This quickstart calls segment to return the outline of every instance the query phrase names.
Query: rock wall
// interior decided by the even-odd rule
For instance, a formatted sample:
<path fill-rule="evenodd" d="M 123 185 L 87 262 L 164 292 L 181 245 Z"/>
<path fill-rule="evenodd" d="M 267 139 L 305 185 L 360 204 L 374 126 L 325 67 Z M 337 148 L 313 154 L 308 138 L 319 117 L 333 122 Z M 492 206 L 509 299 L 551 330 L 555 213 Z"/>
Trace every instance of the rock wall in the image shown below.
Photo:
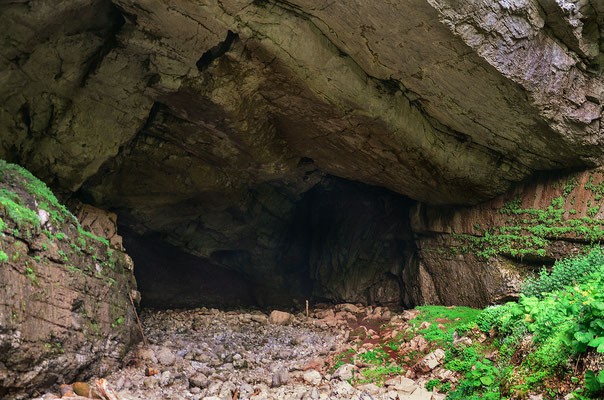
<path fill-rule="evenodd" d="M 218 187 L 226 196 L 234 189 L 301 175 L 297 162 L 303 157 L 313 159 L 317 168 L 329 174 L 386 188 L 431 203 L 477 203 L 495 196 L 536 171 L 591 165 L 602 161 L 601 120 L 604 88 L 601 64 L 601 7 L 597 1 L 576 3 L 528 0 L 514 2 L 413 0 L 401 3 L 339 4 L 321 0 L 277 1 L 138 1 L 116 0 L 40 1 L 2 5 L 3 47 L 0 125 L 8 133 L 0 138 L 0 156 L 24 164 L 66 193 L 76 191 L 105 164 L 127 156 L 131 148 L 155 141 L 179 147 L 186 153 L 187 176 L 203 190 Z M 181 162 L 175 157 L 165 164 Z"/>
<path fill-rule="evenodd" d="M 0 156 L 30 168 L 63 196 L 115 211 L 123 227 L 142 237 L 155 237 L 199 259 L 200 264 L 220 267 L 250 279 L 256 291 L 253 297 L 264 303 L 313 295 L 335 300 L 398 301 L 408 305 L 429 301 L 479 305 L 511 296 L 516 290 L 516 274 L 507 261 L 478 262 L 465 253 L 446 259 L 423 250 L 449 245 L 449 237 L 419 221 L 416 225 L 421 251 L 414 258 L 406 241 L 407 223 L 396 207 L 372 190 L 351 199 L 322 197 L 330 206 L 297 221 L 296 217 L 316 186 L 334 177 L 388 190 L 390 198 L 402 195 L 425 204 L 468 206 L 488 201 L 543 171 L 589 168 L 604 163 L 602 1 L 524 0 L 413 0 L 401 2 L 333 2 L 325 0 L 112 0 L 38 0 L 1 4 L 0 117 Z M 365 221 L 354 213 L 366 213 L 381 222 L 368 226 L 373 238 L 363 237 Z M 314 243 L 303 235 L 308 231 L 317 233 Z M 302 231 L 297 237 L 290 232 L 296 225 Z"/>
<path fill-rule="evenodd" d="M 76 218 L 63 207 L 45 185 L 20 167 L 0 161 L 0 397 L 7 399 L 26 398 L 25 393 L 57 383 L 65 383 L 92 373 L 103 375 L 118 366 L 129 345 L 138 338 L 132 306 L 128 297 L 128 293 L 136 294 L 132 260 L 123 252 L 109 246 L 109 242 L 82 229 Z"/>
<path fill-rule="evenodd" d="M 491 201 L 472 207 L 445 208 L 420 204 L 413 210 L 411 219 L 418 249 L 418 268 L 426 273 L 427 279 L 425 285 L 434 288 L 434 297 L 429 289 L 429 302 L 447 304 L 481 306 L 500 302 L 517 296 L 520 278 L 528 273 L 553 264 L 555 260 L 578 254 L 604 239 L 604 169 L 593 169 L 569 174 L 546 174 L 518 186 L 509 192 Z"/>

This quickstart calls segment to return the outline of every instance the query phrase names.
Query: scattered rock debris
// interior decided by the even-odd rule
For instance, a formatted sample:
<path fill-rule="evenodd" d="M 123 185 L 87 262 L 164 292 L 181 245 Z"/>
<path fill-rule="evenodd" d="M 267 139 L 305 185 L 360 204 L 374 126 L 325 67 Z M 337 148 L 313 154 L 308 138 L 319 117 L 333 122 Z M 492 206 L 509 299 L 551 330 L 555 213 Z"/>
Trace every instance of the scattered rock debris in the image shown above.
<path fill-rule="evenodd" d="M 454 373 L 439 368 L 444 357 L 444 350 L 433 348 L 423 336 L 415 336 L 397 351 L 384 352 L 384 343 L 395 337 L 400 337 L 411 328 L 408 323 L 414 314 L 394 315 L 388 308 L 341 304 L 334 308 L 326 306 L 318 307 L 307 317 L 304 312 L 296 315 L 274 310 L 269 316 L 259 311 L 221 311 L 214 309 L 144 311 L 140 317 L 150 345 L 139 344 L 126 355 L 122 368 L 104 379 L 63 385 L 54 392 L 35 398 L 42 400 L 85 398 L 112 400 L 165 399 L 186 400 L 279 400 L 284 399 L 307 400 L 338 399 L 409 400 L 442 400 L 446 395 L 425 389 L 425 383 L 435 377 L 455 381 Z M 391 363 L 379 379 L 366 379 L 376 366 L 371 359 L 376 351 L 382 352 L 380 362 Z M 345 356 L 355 353 L 356 360 Z M 414 357 L 403 357 L 407 353 L 413 353 Z"/>

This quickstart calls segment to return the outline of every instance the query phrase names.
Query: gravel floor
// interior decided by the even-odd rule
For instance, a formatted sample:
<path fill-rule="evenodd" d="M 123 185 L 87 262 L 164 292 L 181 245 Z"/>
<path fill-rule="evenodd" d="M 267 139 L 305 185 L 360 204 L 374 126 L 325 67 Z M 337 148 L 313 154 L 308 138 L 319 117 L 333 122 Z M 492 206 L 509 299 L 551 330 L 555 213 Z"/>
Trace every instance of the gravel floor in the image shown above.
<path fill-rule="evenodd" d="M 161 399 L 226 400 L 241 399 L 264 400 L 275 399 L 316 400 L 320 399 L 427 400 L 440 398 L 401 376 L 381 387 L 371 384 L 354 387 L 348 382 L 355 366 L 347 364 L 328 372 L 327 366 L 333 362 L 333 356 L 349 346 L 348 339 L 352 330 L 359 330 L 361 320 L 376 329 L 384 319 L 390 320 L 390 312 L 378 308 L 356 309 L 352 304 L 338 309 L 319 309 L 308 318 L 303 314 L 294 315 L 282 312 L 274 312 L 269 316 L 261 312 L 236 311 L 224 312 L 213 309 L 145 311 L 140 316 L 149 345 L 138 344 L 125 358 L 124 367 L 105 378 L 118 399 Z M 59 398 L 50 393 L 39 398 L 46 400 Z M 353 317 L 353 310 L 360 317 Z"/>

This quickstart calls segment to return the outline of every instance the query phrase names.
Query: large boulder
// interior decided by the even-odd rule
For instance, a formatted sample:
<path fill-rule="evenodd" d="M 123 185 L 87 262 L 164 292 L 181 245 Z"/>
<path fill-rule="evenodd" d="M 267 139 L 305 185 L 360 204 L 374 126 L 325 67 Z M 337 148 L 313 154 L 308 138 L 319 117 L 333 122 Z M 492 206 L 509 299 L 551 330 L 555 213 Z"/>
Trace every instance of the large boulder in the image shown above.
<path fill-rule="evenodd" d="M 136 287 L 133 275 L 133 264 L 128 255 L 110 246 L 107 240 L 84 230 L 74 216 L 61 205 L 45 185 L 22 168 L 0 160 L 0 364 L 0 398 L 22 398 L 23 393 L 46 387 L 55 383 L 69 383 L 76 378 L 85 378 L 93 373 L 102 375 L 117 367 L 130 344 L 138 339 L 133 309 L 129 295 Z"/>

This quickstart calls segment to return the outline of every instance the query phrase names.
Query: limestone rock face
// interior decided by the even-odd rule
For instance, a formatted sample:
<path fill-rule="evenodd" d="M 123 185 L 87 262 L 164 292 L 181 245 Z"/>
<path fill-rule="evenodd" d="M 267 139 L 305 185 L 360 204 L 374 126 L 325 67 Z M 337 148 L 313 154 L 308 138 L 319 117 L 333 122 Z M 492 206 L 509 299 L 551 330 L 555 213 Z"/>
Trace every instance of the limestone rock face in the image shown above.
<path fill-rule="evenodd" d="M 93 206 L 76 201 L 75 204 L 70 208 L 75 211 L 75 215 L 83 229 L 97 236 L 104 238 L 109 241 L 111 246 L 123 251 L 122 238 L 117 232 L 117 215 L 113 213 L 98 208 Z"/>
<path fill-rule="evenodd" d="M 124 253 L 108 246 L 108 242 L 83 230 L 73 215 L 66 211 L 42 183 L 22 169 L 2 161 L 0 167 L 0 367 L 0 397 L 10 399 L 22 392 L 47 387 L 55 383 L 68 383 L 92 373 L 104 374 L 118 366 L 129 344 L 138 339 L 132 306 L 127 294 L 135 288 L 132 260 Z"/>
<path fill-rule="evenodd" d="M 205 167 L 204 185 L 281 179 L 295 170 L 299 157 L 312 158 L 320 169 L 331 174 L 389 188 L 420 200 L 442 203 L 474 203 L 505 191 L 510 185 L 537 170 L 585 165 L 602 159 L 601 125 L 603 85 L 600 48 L 600 2 L 588 1 L 580 3 L 528 0 L 518 2 L 417 0 L 402 3 L 352 4 L 312 0 L 287 2 L 239 0 L 194 2 L 184 1 L 100 1 L 58 2 L 38 1 L 29 6 L 17 2 L 3 6 L 3 79 L 1 124 L 8 134 L 2 141 L 2 152 L 52 179 L 63 190 L 75 190 L 116 154 L 127 153 L 136 139 L 148 141 L 148 136 L 183 147 L 179 132 L 185 131 L 195 150 L 186 154 L 204 165 L 190 166 L 200 173 Z"/>
<path fill-rule="evenodd" d="M 316 190 L 325 194 L 333 179 L 357 182 L 432 205 L 473 205 L 493 198 L 540 171 L 590 167 L 604 163 L 602 113 L 604 90 L 602 46 L 604 10 L 601 1 L 525 0 L 413 0 L 401 2 L 335 2 L 324 0 L 139 0 L 41 0 L 1 5 L 0 116 L 0 157 L 24 165 L 54 187 L 65 198 L 76 197 L 99 208 L 114 210 L 133 239 L 152 236 L 200 260 L 201 265 L 241 274 L 236 283 L 248 297 L 273 296 L 264 303 L 312 295 L 330 300 L 414 303 L 412 299 L 451 301 L 439 292 L 435 269 L 441 258 L 425 264 L 410 258 L 406 225 L 395 202 L 373 195 L 351 197 L 344 185 L 336 185 L 350 198 L 332 202 L 330 211 L 317 209 L 317 215 L 334 215 L 333 224 L 317 235 L 320 241 L 299 240 L 319 219 L 303 211 Z M 513 272 L 501 278 L 500 265 L 483 264 L 473 272 L 492 277 L 503 293 L 514 290 Z M 469 287 L 456 302 L 490 298 L 482 283 Z M 369 227 L 372 235 L 355 235 L 361 224 L 354 218 L 362 211 L 381 222 Z M 442 280 L 469 265 L 466 259 L 441 264 Z M 173 265 L 154 265 L 167 271 Z"/>
<path fill-rule="evenodd" d="M 462 305 L 486 305 L 510 300 L 518 296 L 520 278 L 528 272 L 538 270 L 541 266 L 553 264 L 555 260 L 578 254 L 604 238 L 603 219 L 604 169 L 594 169 L 570 174 L 548 174 L 517 186 L 508 193 L 478 206 L 453 208 L 418 205 L 412 213 L 411 224 L 417 235 L 418 257 L 417 269 L 427 272 L 422 278 L 426 284 L 409 295 L 415 298 L 415 302 L 423 302 Z"/>

